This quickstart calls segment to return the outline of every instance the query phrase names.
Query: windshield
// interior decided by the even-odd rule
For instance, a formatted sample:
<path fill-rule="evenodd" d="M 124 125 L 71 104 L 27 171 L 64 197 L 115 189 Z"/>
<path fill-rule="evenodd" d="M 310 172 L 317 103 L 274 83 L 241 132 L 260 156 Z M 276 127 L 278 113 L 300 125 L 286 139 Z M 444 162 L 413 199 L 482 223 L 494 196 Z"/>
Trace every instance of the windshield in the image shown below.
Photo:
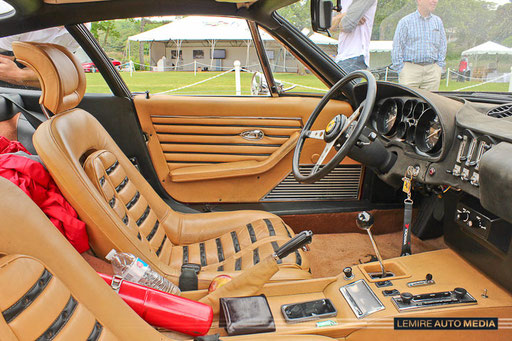
<path fill-rule="evenodd" d="M 512 85 L 511 76 L 512 68 L 512 1 L 506 0 L 340 0 L 341 8 L 332 12 L 331 38 L 327 33 L 314 33 L 311 28 L 310 11 L 310 0 L 303 0 L 281 9 L 277 12 L 304 33 L 342 68 L 348 72 L 358 69 L 369 69 L 378 80 L 384 80 L 436 91 L 510 92 Z M 335 0 L 333 6 L 337 5 Z"/>

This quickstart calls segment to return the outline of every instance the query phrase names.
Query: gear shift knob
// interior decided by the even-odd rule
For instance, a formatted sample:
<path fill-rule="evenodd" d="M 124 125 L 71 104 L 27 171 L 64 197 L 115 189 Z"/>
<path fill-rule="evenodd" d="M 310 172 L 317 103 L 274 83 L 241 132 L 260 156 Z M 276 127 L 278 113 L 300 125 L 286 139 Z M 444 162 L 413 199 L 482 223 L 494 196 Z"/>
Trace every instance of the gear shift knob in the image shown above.
<path fill-rule="evenodd" d="M 372 214 L 368 212 L 364 211 L 358 213 L 356 221 L 358 227 L 363 230 L 368 230 L 372 228 L 374 223 L 374 219 Z"/>

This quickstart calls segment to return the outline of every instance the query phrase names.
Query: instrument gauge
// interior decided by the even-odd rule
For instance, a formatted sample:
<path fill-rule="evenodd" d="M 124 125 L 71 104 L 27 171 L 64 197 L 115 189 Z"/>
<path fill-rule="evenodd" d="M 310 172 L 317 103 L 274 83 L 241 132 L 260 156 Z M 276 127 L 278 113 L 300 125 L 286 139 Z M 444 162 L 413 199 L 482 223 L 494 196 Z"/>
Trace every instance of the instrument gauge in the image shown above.
<path fill-rule="evenodd" d="M 438 151 L 441 147 L 442 133 L 442 127 L 439 118 L 436 114 L 432 109 L 427 109 L 421 116 L 418 121 L 415 137 L 415 141 L 416 145 L 420 151 L 427 153 L 434 153 Z"/>
<path fill-rule="evenodd" d="M 397 101 L 392 99 L 388 99 L 381 106 L 377 117 L 376 124 L 377 129 L 380 134 L 390 136 L 394 134 L 397 126 L 400 121 L 400 106 Z"/>

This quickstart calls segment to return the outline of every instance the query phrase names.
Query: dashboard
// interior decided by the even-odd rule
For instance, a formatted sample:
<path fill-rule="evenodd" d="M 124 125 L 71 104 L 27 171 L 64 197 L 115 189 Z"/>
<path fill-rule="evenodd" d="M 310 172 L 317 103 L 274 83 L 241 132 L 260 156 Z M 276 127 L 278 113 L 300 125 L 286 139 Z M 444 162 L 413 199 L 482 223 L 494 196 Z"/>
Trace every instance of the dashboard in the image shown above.
<path fill-rule="evenodd" d="M 448 187 L 468 193 L 480 199 L 481 181 L 480 171 L 482 159 L 486 153 L 502 142 L 512 142 L 512 117 L 508 118 L 503 112 L 502 106 L 469 102 L 458 98 L 451 98 L 418 89 L 411 89 L 393 83 L 378 82 L 376 103 L 367 126 L 370 130 L 375 132 L 379 141 L 389 151 L 397 155 L 397 160 L 389 171 L 379 175 L 384 181 L 398 188 L 408 167 L 412 166 L 420 171 L 413 181 L 443 190 Z M 366 93 L 365 86 L 357 86 L 355 92 L 358 102 L 362 102 Z M 494 110 L 499 115 L 493 115 Z"/>

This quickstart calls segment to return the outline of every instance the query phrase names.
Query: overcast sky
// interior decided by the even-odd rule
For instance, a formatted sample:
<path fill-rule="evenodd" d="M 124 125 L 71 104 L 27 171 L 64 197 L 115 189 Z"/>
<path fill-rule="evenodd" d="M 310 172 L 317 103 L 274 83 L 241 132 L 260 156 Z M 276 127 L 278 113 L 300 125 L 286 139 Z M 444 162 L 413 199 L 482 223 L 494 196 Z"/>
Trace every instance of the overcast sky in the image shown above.
<path fill-rule="evenodd" d="M 497 3 L 495 4 L 501 5 L 509 2 L 509 0 L 488 0 L 486 1 Z"/>

